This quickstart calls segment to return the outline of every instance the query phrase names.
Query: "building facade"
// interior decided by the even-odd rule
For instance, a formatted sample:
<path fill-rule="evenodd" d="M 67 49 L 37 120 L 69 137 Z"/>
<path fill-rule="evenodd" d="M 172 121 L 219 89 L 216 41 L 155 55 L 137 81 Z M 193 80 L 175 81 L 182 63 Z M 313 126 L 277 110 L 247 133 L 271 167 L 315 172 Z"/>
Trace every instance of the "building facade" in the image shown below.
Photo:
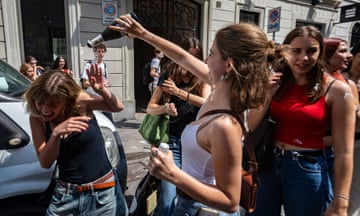
<path fill-rule="evenodd" d="M 85 62 L 94 58 L 94 53 L 86 44 L 88 40 L 102 32 L 113 18 L 119 15 L 133 11 L 139 16 L 148 29 L 169 39 L 176 42 L 183 36 L 194 36 L 199 38 L 202 42 L 206 55 L 214 38 L 216 31 L 225 25 L 242 21 L 254 22 L 267 32 L 269 39 L 273 39 L 276 43 L 281 43 L 288 32 L 296 26 L 311 24 L 317 26 L 322 32 L 325 37 L 337 37 L 345 39 L 352 45 L 360 39 L 360 20 L 358 7 L 348 11 L 347 16 L 356 16 L 350 22 L 340 22 L 341 7 L 360 4 L 360 0 L 235 0 L 51 0 L 0 0 L 0 57 L 18 69 L 24 59 L 25 55 L 33 55 L 38 58 L 40 64 L 50 67 L 55 57 L 61 55 L 65 56 L 74 73 L 74 78 L 79 80 L 79 74 L 83 70 Z M 114 114 L 114 119 L 119 120 L 133 118 L 135 113 L 145 108 L 149 97 L 146 86 L 141 83 L 142 67 L 152 57 L 152 48 L 140 41 L 124 37 L 119 39 L 105 42 L 108 49 L 105 58 L 112 91 L 121 98 L 125 105 L 125 110 Z"/>

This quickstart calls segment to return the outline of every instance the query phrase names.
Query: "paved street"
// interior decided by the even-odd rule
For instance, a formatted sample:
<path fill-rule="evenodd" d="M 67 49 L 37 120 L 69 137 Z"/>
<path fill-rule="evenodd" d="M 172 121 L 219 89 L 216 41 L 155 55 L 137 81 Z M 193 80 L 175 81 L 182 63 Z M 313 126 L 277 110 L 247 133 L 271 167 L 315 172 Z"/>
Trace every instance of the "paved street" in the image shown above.
<path fill-rule="evenodd" d="M 125 193 L 127 200 L 130 201 L 135 192 L 137 186 L 139 182 L 147 172 L 146 165 L 148 161 L 149 153 L 149 146 L 145 144 L 141 143 L 142 139 L 141 135 L 139 134 L 137 130 L 145 114 L 143 113 L 135 113 L 135 119 L 125 120 L 127 121 L 121 121 L 116 123 L 117 129 L 120 135 L 122 142 L 124 146 L 127 158 L 128 174 L 128 189 Z"/>

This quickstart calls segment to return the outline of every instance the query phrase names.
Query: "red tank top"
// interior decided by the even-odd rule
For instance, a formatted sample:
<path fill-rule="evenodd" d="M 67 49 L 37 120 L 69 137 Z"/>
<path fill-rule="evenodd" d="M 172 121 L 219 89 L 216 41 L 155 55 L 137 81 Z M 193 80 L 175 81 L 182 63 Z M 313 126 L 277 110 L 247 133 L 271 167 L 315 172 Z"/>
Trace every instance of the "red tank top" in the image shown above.
<path fill-rule="evenodd" d="M 325 100 L 325 96 L 320 97 L 315 103 L 309 103 L 307 97 L 308 85 L 303 85 L 301 86 L 295 85 L 288 90 L 288 91 L 280 101 L 273 100 L 270 109 L 271 116 L 277 123 L 275 131 L 275 139 L 284 143 L 303 148 L 321 149 L 325 148 L 323 141 L 323 138 L 326 133 L 326 129 L 329 125 L 329 114 Z"/>

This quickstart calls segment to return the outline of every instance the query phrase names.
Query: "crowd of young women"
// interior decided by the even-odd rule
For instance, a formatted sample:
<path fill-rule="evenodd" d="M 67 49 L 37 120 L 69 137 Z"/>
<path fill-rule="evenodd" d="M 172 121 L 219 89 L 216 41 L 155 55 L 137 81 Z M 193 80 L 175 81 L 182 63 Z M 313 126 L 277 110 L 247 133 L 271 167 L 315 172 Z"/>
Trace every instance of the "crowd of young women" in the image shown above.
<path fill-rule="evenodd" d="M 242 128 L 241 120 L 251 130 L 255 129 L 268 111 L 276 122 L 271 163 L 269 167 L 259 173 L 261 183 L 257 195 L 257 206 L 255 212 L 247 215 L 280 215 L 281 209 L 288 215 L 327 215 L 347 215 L 353 197 L 350 193 L 353 171 L 355 124 L 358 106 L 358 97 L 349 84 L 340 80 L 333 73 L 342 70 L 333 66 L 336 60 L 324 53 L 324 38 L 319 30 L 311 26 L 298 27 L 289 32 L 280 46 L 276 46 L 258 26 L 247 23 L 231 24 L 217 31 L 208 56 L 204 61 L 192 54 L 190 48 L 183 48 L 148 31 L 129 15 L 122 15 L 115 21 L 122 25 L 108 27 L 112 30 L 125 32 L 130 37 L 138 38 L 152 45 L 181 67 L 182 72 L 174 73 L 156 89 L 147 110 L 155 114 L 167 112 L 175 118 L 178 112 L 176 103 L 159 104 L 163 94 L 169 94 L 174 100 L 179 99 L 200 108 L 192 122 L 187 122 L 180 134 L 173 131 L 174 143 L 181 144 L 181 167 L 175 164 L 173 150 L 166 154 L 152 146 L 148 168 L 151 174 L 176 186 L 177 194 L 170 215 L 197 215 L 211 211 L 219 215 L 240 215 L 240 201 L 242 158 L 242 138 L 246 128 Z M 93 120 L 91 110 L 97 109 L 115 112 L 123 109 L 122 103 L 103 84 L 96 65 L 92 65 L 88 73 L 93 88 L 102 97 L 92 97 L 84 92 L 66 72 L 45 73 L 35 80 L 26 94 L 35 148 L 42 166 L 49 167 L 56 159 L 59 165 L 60 175 L 47 215 L 82 211 L 78 204 L 83 198 L 89 204 L 87 210 L 95 214 L 126 215 L 127 211 L 122 198 L 117 191 L 117 184 L 104 150 L 98 127 Z M 71 189 L 83 184 L 106 185 L 94 194 L 93 189 L 83 194 Z M 203 84 L 192 83 L 193 75 L 212 87 L 208 97 Z M 356 80 L 359 63 L 355 60 L 348 76 Z M 276 59 L 276 53 L 282 53 L 283 60 L 273 73 L 271 69 Z M 326 154 L 326 146 L 331 147 L 331 154 Z M 330 138 L 326 140 L 327 130 L 331 131 Z M 112 200 L 105 204 L 99 198 Z M 99 159 L 92 163 L 95 152 Z M 89 147 L 82 147 L 85 141 Z"/>

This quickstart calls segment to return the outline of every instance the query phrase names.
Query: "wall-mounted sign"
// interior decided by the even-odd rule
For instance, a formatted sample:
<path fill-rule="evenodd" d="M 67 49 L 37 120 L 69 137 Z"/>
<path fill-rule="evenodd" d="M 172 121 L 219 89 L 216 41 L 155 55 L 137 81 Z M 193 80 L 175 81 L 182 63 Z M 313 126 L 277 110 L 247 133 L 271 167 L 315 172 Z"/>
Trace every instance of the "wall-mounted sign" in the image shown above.
<path fill-rule="evenodd" d="M 110 25 L 113 21 L 118 15 L 117 5 L 117 1 L 115 0 L 102 0 L 102 16 L 103 24 L 106 25 Z"/>
<path fill-rule="evenodd" d="M 269 10 L 268 21 L 268 26 L 267 31 L 268 33 L 277 32 L 280 30 L 280 23 L 281 7 L 277 7 L 279 8 L 274 8 Z"/>
<path fill-rule="evenodd" d="M 340 19 L 340 23 L 347 22 L 355 21 L 360 20 L 360 3 L 356 3 L 354 4 L 341 7 Z"/>

